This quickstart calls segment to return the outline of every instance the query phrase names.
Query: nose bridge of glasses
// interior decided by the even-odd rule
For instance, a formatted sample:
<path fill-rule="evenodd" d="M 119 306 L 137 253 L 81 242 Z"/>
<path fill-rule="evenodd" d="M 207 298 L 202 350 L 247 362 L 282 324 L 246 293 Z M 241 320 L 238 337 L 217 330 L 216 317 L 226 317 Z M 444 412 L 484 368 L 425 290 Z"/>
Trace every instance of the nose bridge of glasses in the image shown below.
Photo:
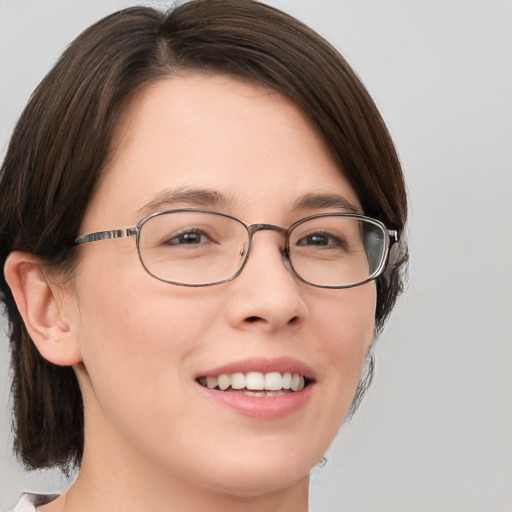
<path fill-rule="evenodd" d="M 284 237 L 286 237 L 287 231 L 286 229 L 275 225 L 269 224 L 254 224 L 249 226 L 248 225 L 248 230 L 251 236 L 255 233 L 259 231 L 266 231 L 264 230 L 272 231 L 276 232 L 280 234 Z"/>
<path fill-rule="evenodd" d="M 248 234 L 249 232 L 249 237 L 252 241 L 253 236 L 256 232 L 263 231 L 271 231 L 275 232 L 279 234 L 286 240 L 288 234 L 288 230 L 279 226 L 275 225 L 262 223 L 254 224 L 247 226 Z M 284 257 L 288 258 L 288 253 L 287 249 L 284 245 L 282 248 L 281 246 L 281 251 Z"/>

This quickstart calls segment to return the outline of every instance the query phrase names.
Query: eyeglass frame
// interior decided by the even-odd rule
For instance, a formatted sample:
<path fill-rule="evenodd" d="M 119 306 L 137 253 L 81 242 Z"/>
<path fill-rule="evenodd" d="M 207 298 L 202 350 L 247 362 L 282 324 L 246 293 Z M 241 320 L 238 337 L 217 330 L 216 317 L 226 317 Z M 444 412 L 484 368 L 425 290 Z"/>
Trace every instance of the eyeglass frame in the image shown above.
<path fill-rule="evenodd" d="M 389 229 L 380 221 L 361 214 L 353 213 L 328 212 L 311 215 L 294 222 L 288 229 L 276 225 L 264 223 L 259 223 L 248 225 L 234 216 L 221 212 L 206 209 L 194 208 L 180 208 L 155 212 L 141 219 L 136 226 L 126 227 L 118 229 L 93 232 L 79 236 L 73 240 L 72 246 L 76 246 L 103 240 L 132 237 L 136 236 L 136 246 L 140 262 L 147 273 L 159 281 L 180 286 L 195 287 L 209 286 L 226 283 L 235 279 L 242 271 L 249 257 L 253 236 L 256 232 L 268 230 L 281 234 L 284 238 L 285 244 L 281 252 L 296 277 L 304 283 L 315 287 L 333 289 L 345 289 L 359 286 L 376 279 L 381 275 L 387 266 L 391 247 L 398 242 L 400 238 L 397 230 Z M 142 257 L 139 244 L 141 228 L 151 219 L 161 215 L 181 212 L 193 212 L 213 214 L 236 221 L 246 229 L 248 236 L 248 245 L 238 270 L 230 277 L 222 280 L 204 283 L 185 283 L 164 279 L 151 272 L 147 267 Z M 368 278 L 360 282 L 343 285 L 322 285 L 311 282 L 302 277 L 294 267 L 289 255 L 289 241 L 290 233 L 298 226 L 312 219 L 332 216 L 350 218 L 361 220 L 378 226 L 385 235 L 385 250 L 379 266 Z"/>

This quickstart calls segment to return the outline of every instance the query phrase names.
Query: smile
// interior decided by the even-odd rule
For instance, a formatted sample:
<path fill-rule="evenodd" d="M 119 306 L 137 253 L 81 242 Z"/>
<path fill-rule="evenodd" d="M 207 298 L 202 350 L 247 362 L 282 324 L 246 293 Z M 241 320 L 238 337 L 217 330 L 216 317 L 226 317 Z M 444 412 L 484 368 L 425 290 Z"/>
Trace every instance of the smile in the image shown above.
<path fill-rule="evenodd" d="M 265 357 L 252 357 L 228 363 L 196 374 L 195 379 L 201 395 L 210 401 L 237 413 L 257 421 L 263 420 L 268 421 L 281 420 L 296 413 L 306 407 L 312 397 L 317 396 L 315 392 L 317 377 L 316 371 L 307 364 L 297 359 L 285 356 L 271 358 Z"/>
<path fill-rule="evenodd" d="M 242 394 L 246 396 L 259 397 L 282 396 L 294 392 L 300 391 L 307 386 L 308 380 L 301 374 L 288 372 L 282 373 L 276 371 L 267 373 L 252 371 L 245 373 L 221 374 L 217 376 L 200 377 L 196 380 L 201 385 L 210 389 L 235 393 Z"/>

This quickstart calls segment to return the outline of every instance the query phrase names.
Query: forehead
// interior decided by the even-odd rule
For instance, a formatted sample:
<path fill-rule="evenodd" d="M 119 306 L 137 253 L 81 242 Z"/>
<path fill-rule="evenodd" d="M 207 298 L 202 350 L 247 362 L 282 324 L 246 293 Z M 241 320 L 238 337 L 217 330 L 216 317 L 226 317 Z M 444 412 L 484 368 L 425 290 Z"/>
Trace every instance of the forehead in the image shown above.
<path fill-rule="evenodd" d="M 336 163 L 322 138 L 303 114 L 292 102 L 276 91 L 223 76 L 191 75 L 166 79 L 148 86 L 133 98 L 126 107 L 118 124 L 112 147 L 112 156 L 104 171 L 86 220 L 97 211 L 118 221 L 133 222 L 143 206 L 154 204 L 154 199 L 175 190 L 202 189 L 220 193 L 226 200 L 222 208 L 231 208 L 233 214 L 250 213 L 251 208 L 272 203 L 289 210 L 299 197 L 306 193 L 339 194 L 359 206 L 358 198 Z"/>

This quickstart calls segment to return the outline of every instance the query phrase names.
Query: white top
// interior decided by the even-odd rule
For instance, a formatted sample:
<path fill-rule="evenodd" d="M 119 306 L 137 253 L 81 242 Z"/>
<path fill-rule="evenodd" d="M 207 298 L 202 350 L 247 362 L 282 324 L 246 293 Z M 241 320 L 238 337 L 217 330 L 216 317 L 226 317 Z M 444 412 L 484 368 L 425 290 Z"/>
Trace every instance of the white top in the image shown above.
<path fill-rule="evenodd" d="M 37 506 L 49 503 L 59 496 L 55 494 L 47 495 L 28 493 L 24 493 L 21 497 L 17 505 L 10 512 L 35 512 Z"/>

